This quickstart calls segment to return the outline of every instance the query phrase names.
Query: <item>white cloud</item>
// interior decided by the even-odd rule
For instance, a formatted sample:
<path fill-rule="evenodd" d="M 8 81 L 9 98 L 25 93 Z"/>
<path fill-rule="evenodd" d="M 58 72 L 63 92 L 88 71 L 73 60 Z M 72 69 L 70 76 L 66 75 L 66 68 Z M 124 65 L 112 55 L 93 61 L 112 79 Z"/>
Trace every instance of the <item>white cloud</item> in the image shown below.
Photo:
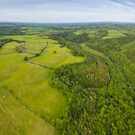
<path fill-rule="evenodd" d="M 0 21 L 10 21 L 29 22 L 85 22 L 104 21 L 108 21 L 127 22 L 135 22 L 135 10 L 128 7 L 117 4 L 105 0 L 101 1 L 104 3 L 98 3 L 99 0 L 96 0 L 95 3 L 89 1 L 85 0 L 86 3 L 86 1 L 89 3 L 88 4 L 81 2 L 77 2 L 77 0 L 72 0 L 75 2 L 70 2 L 65 4 L 65 2 L 57 3 L 53 3 L 35 4 L 37 5 L 31 7 L 19 8 L 18 6 L 13 8 L 8 7 L 0 8 L 0 12 L 1 16 L 0 17 Z M 65 0 L 60 0 L 63 1 Z M 78 0 L 80 1 L 82 0 Z"/>

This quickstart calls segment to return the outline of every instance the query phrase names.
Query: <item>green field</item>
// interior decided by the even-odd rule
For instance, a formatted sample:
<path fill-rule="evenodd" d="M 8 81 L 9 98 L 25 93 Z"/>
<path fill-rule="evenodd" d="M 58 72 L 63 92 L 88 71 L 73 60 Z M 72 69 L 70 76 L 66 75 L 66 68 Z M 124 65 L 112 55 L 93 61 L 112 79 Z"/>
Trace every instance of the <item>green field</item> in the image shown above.
<path fill-rule="evenodd" d="M 108 33 L 108 35 L 102 38 L 105 38 L 103 39 L 114 38 L 118 38 L 126 35 L 123 34 L 125 33 L 120 32 L 122 31 L 116 30 L 109 30 Z"/>
<path fill-rule="evenodd" d="M 5 38 L 11 38 L 13 39 L 26 41 L 25 45 L 27 51 L 23 53 L 16 53 L 16 47 L 20 45 L 15 42 L 11 42 L 4 45 L 4 46 L 0 51 L 0 79 L 1 83 L 0 88 L 1 92 L 0 96 L 2 97 L 0 102 L 2 108 L 1 121 L 0 127 L 2 130 L 2 126 L 6 127 L 0 133 L 1 134 L 18 134 L 18 132 L 21 134 L 34 134 L 38 135 L 47 134 L 49 135 L 54 134 L 55 130 L 51 125 L 49 125 L 48 121 L 53 123 L 57 118 L 61 117 L 66 113 L 67 105 L 67 100 L 65 96 L 57 89 L 50 86 L 49 81 L 52 73 L 56 67 L 63 65 L 81 62 L 85 59 L 82 57 L 76 57 L 72 55 L 69 49 L 65 48 L 60 48 L 60 45 L 55 41 L 47 38 L 45 39 L 41 38 L 38 36 L 8 36 Z M 31 57 L 32 53 L 37 53 L 45 46 L 47 46 L 46 50 L 42 54 L 40 57 L 34 58 L 29 61 L 23 61 L 25 56 Z M 9 118 L 9 123 L 12 122 L 10 126 L 7 132 L 8 125 L 9 127 L 8 122 L 4 124 L 5 118 L 6 120 L 5 116 L 10 117 L 10 113 L 14 117 L 10 120 Z M 35 127 L 35 131 L 30 131 L 32 127 L 36 126 Z M 12 129 L 12 125 L 14 127 L 18 129 L 17 132 L 16 129 Z M 40 64 L 46 67 L 39 66 Z M 37 122 L 38 124 L 33 125 Z M 54 131 L 49 132 L 53 129 Z M 2 106 L 5 106 L 4 109 Z M 26 128 L 22 129 L 26 126 Z M 25 121 L 25 123 L 22 122 Z"/>
<path fill-rule="evenodd" d="M 0 135 L 135 135 L 135 74 L 135 25 L 113 26 L 108 24 L 107 26 L 94 25 L 78 27 L 54 26 L 32 26 L 24 26 L 16 26 L 15 32 L 11 25 L 5 32 L 0 24 L 0 107 Z"/>

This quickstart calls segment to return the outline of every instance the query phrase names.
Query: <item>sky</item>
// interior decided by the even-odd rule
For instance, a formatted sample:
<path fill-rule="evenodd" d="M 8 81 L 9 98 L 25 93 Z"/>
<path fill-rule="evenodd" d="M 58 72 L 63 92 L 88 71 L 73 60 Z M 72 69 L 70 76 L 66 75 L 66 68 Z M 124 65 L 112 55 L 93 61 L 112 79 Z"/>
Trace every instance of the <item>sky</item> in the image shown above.
<path fill-rule="evenodd" d="M 0 22 L 38 22 L 49 23 L 78 22 L 135 22 L 135 0 L 0 0 Z"/>

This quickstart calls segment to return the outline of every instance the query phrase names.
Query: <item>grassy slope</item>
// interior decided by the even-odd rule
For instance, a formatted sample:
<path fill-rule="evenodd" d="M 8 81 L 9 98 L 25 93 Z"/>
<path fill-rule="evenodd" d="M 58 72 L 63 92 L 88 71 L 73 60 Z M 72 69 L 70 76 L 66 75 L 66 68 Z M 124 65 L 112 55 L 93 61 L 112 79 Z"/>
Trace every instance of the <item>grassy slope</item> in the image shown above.
<path fill-rule="evenodd" d="M 9 37 L 18 40 L 22 40 L 26 41 L 27 52 L 22 54 L 16 53 L 15 49 L 18 44 L 13 42 L 6 45 L 0 50 L 0 79 L 1 83 L 0 88 L 0 98 L 1 96 L 0 105 L 1 114 L 0 115 L 1 119 L 0 128 L 2 129 L 0 132 L 1 135 L 16 134 L 24 134 L 31 135 L 29 134 L 42 135 L 52 135 L 56 133 L 54 127 L 47 123 L 49 122 L 54 124 L 55 120 L 64 115 L 67 107 L 66 97 L 55 88 L 52 88 L 49 84 L 49 80 L 53 71 L 47 68 L 43 68 L 37 64 L 42 64 L 51 68 L 55 68 L 64 64 L 68 64 L 73 63 L 80 62 L 84 60 L 82 57 L 78 57 L 72 56 L 69 49 L 65 48 L 60 48 L 58 44 L 54 41 L 49 39 L 43 38 L 36 36 L 11 36 Z M 47 45 L 48 41 L 48 45 L 47 50 L 44 51 L 41 56 L 30 60 L 33 64 L 24 61 L 24 56 L 30 56 L 34 53 L 39 52 L 43 47 Z M 9 130 L 6 129 L 9 128 Z"/>
<path fill-rule="evenodd" d="M 104 39 L 114 38 L 118 38 L 124 36 L 124 35 L 121 31 L 117 30 L 108 30 L 108 35 L 103 38 Z"/>

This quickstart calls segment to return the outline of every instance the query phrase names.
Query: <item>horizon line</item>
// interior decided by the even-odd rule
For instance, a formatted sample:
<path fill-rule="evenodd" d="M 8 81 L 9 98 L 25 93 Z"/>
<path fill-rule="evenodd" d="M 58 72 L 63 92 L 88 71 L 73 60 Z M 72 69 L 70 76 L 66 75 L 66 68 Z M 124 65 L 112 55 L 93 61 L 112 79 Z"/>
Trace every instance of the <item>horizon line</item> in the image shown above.
<path fill-rule="evenodd" d="M 0 21 L 0 23 L 19 23 L 30 24 L 34 23 L 32 24 L 85 24 L 100 23 L 117 23 L 121 24 L 119 23 L 123 24 L 130 23 L 131 24 L 135 24 L 135 21 L 90 21 L 88 22 L 86 21 L 82 22 L 84 21 L 80 22 L 82 21 L 78 22 L 80 21 L 68 22 L 69 21 L 65 22 L 40 22 L 32 21 L 34 22 L 30 21 L 32 22 L 28 21 Z"/>

